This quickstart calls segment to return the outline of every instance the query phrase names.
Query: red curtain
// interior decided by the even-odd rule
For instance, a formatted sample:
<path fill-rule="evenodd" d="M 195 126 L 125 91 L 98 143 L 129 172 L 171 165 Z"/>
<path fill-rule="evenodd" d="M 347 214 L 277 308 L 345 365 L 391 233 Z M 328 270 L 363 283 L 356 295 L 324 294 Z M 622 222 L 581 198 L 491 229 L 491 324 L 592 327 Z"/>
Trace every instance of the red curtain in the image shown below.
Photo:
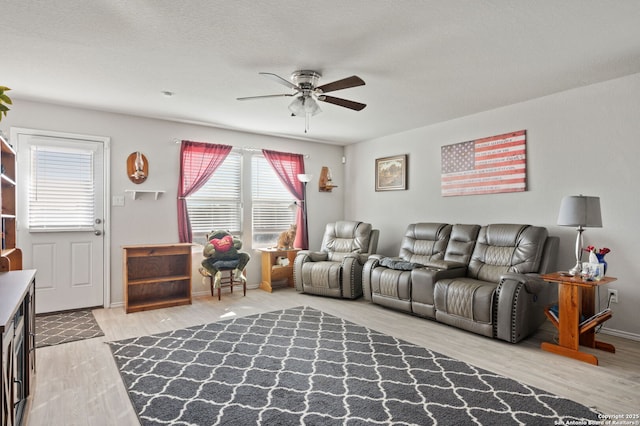
<path fill-rule="evenodd" d="M 232 149 L 232 146 L 189 141 L 182 140 L 180 155 L 181 162 L 180 165 L 180 176 L 177 205 L 178 211 L 178 224 L 179 238 L 180 242 L 192 242 L 192 235 L 190 222 L 186 205 L 186 197 L 192 194 L 202 187 L 208 180 L 216 169 L 221 165 Z"/>
<path fill-rule="evenodd" d="M 267 150 L 262 150 L 263 154 L 292 195 L 296 198 L 299 207 L 302 203 L 302 208 L 297 209 L 296 219 L 297 229 L 296 238 L 294 243 L 294 247 L 304 249 L 308 249 L 308 231 L 306 197 L 306 188 L 304 184 L 298 180 L 297 175 L 305 173 L 303 156 L 299 154 L 285 153 Z"/>

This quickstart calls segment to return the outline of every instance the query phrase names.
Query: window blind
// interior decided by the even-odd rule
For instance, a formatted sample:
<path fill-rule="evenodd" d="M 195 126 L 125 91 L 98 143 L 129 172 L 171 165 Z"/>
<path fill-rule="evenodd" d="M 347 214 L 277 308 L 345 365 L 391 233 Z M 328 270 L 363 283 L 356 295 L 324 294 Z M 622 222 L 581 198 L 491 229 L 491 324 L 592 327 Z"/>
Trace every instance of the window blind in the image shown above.
<path fill-rule="evenodd" d="M 216 229 L 222 229 L 230 231 L 233 235 L 241 235 L 242 227 L 242 210 L 241 195 L 242 191 L 241 174 L 242 154 L 232 151 L 214 173 L 207 183 L 196 192 L 187 198 L 187 205 L 194 241 Z"/>
<path fill-rule="evenodd" d="M 95 188 L 93 162 L 94 152 L 89 150 L 84 150 L 50 147 L 32 146 L 30 152 L 31 167 L 28 194 L 28 225 L 30 230 L 84 230 L 93 229 L 93 223 L 95 216 Z"/>
<path fill-rule="evenodd" d="M 289 228 L 291 224 L 295 223 L 295 215 L 297 207 L 293 204 L 295 200 L 266 159 L 260 155 L 254 155 L 252 159 L 252 231 L 254 248 L 272 246 L 277 240 L 279 233 Z"/>

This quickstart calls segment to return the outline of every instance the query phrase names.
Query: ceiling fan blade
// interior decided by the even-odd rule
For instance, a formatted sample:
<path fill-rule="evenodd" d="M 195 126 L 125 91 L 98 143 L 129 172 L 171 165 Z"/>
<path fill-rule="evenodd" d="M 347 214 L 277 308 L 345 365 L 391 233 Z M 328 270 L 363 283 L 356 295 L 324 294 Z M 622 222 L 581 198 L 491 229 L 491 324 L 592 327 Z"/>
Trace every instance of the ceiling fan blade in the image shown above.
<path fill-rule="evenodd" d="M 324 93 L 358 86 L 365 85 L 365 82 L 359 77 L 354 75 L 354 76 L 349 77 L 329 83 L 319 86 L 315 89 L 320 89 Z"/>
<path fill-rule="evenodd" d="M 278 83 L 295 90 L 299 92 L 300 88 L 288 80 L 284 79 L 284 78 L 277 75 L 277 74 L 265 72 L 259 72 L 259 74 L 264 76 Z"/>
<path fill-rule="evenodd" d="M 237 98 L 237 100 L 244 101 L 244 100 L 248 100 L 264 98 L 286 97 L 290 97 L 295 95 L 293 94 L 275 94 L 271 95 L 254 96 L 246 97 L 241 97 Z"/>
<path fill-rule="evenodd" d="M 366 104 L 361 103 L 340 98 L 330 96 L 320 95 L 317 100 L 326 102 L 347 108 L 354 110 L 359 111 L 365 108 Z"/>

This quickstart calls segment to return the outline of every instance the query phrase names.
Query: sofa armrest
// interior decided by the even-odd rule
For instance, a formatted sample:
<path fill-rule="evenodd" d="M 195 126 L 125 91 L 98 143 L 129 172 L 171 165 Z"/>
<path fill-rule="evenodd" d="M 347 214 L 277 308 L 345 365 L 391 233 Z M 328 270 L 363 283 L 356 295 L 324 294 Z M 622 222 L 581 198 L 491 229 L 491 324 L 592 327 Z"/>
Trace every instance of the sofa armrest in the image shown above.
<path fill-rule="evenodd" d="M 345 298 L 354 299 L 360 297 L 363 293 L 363 265 L 358 254 L 354 254 L 352 255 L 348 255 L 343 258 L 341 265 L 342 297 Z"/>
<path fill-rule="evenodd" d="M 544 308 L 557 300 L 557 288 L 554 284 L 545 282 L 536 274 L 503 274 L 497 288 L 494 308 L 495 316 L 495 337 L 512 343 L 516 343 L 534 333 L 546 319 Z"/>
<path fill-rule="evenodd" d="M 427 287 L 432 293 L 436 282 L 442 279 L 462 277 L 466 275 L 467 268 L 463 266 L 456 267 L 452 267 L 449 269 L 440 269 L 428 267 L 414 269 L 411 273 L 412 288 L 421 287 Z"/>
<path fill-rule="evenodd" d="M 305 262 L 313 262 L 327 260 L 328 256 L 327 252 L 314 252 L 307 250 L 302 250 L 297 253 L 295 258 L 293 266 L 293 272 L 294 284 L 297 291 L 301 292 L 303 291 L 302 272 L 302 268 Z"/>
<path fill-rule="evenodd" d="M 363 268 L 362 277 L 363 291 L 364 299 L 368 301 L 372 301 L 371 279 L 371 275 L 374 269 L 380 266 L 380 260 L 385 257 L 381 255 L 370 255 L 368 259 Z"/>
<path fill-rule="evenodd" d="M 346 256 L 345 255 L 345 259 L 349 258 L 353 258 L 357 260 L 358 263 L 362 266 L 366 263 L 370 255 L 371 254 L 353 253 Z M 344 264 L 344 259 L 343 262 Z"/>
<path fill-rule="evenodd" d="M 516 282 L 520 284 L 524 285 L 526 292 L 533 294 L 537 294 L 545 289 L 549 284 L 540 278 L 540 274 L 522 274 L 509 273 L 503 274 L 500 278 L 500 282 Z"/>
<path fill-rule="evenodd" d="M 425 266 L 428 268 L 442 270 L 458 270 L 463 267 L 466 273 L 466 264 L 459 262 L 454 261 L 438 260 L 432 260 Z"/>

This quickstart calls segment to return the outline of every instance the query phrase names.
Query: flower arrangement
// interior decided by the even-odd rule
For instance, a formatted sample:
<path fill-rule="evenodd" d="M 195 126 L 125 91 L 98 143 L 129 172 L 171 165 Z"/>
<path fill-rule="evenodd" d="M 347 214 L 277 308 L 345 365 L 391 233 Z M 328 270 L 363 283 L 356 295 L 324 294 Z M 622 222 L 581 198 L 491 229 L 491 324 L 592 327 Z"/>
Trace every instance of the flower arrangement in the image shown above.
<path fill-rule="evenodd" d="M 612 251 L 609 248 L 605 247 L 598 249 L 595 246 L 591 245 L 584 249 L 584 251 L 589 252 L 593 252 L 596 254 L 603 255 L 603 256 L 607 254 Z"/>
<path fill-rule="evenodd" d="M 590 253 L 590 258 L 589 263 L 595 263 L 595 259 L 591 259 L 592 256 L 591 253 L 597 258 L 597 262 L 604 265 L 603 270 L 603 275 L 606 274 L 608 265 L 605 259 L 605 255 L 611 251 L 608 247 L 604 247 L 597 249 L 595 246 L 591 245 L 583 249 Z"/>

